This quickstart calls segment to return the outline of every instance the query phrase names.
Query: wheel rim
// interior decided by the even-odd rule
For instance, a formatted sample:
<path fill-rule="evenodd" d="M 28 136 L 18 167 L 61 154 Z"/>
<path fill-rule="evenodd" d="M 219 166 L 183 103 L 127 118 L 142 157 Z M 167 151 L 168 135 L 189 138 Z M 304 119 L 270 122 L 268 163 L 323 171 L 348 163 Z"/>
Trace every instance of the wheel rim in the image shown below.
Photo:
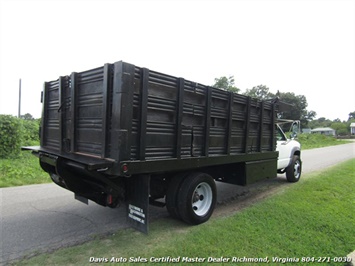
<path fill-rule="evenodd" d="M 196 215 L 200 216 L 204 216 L 209 210 L 211 206 L 212 202 L 213 195 L 212 190 L 209 184 L 204 182 L 201 182 L 196 188 L 192 196 L 192 209 Z"/>
<path fill-rule="evenodd" d="M 296 162 L 295 160 L 294 167 L 294 176 L 297 180 L 300 176 L 301 171 L 301 164 L 299 160 L 297 160 Z"/>

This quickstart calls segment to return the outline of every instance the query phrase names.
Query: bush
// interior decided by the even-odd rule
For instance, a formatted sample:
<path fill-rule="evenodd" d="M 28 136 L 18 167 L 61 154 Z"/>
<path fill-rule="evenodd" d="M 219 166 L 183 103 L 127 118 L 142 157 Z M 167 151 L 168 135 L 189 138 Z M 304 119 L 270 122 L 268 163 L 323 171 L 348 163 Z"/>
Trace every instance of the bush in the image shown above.
<path fill-rule="evenodd" d="M 321 134 L 301 134 L 299 135 L 298 136 L 298 141 L 301 143 L 303 151 L 305 149 L 310 149 L 323 147 L 342 144 L 348 143 L 345 141 L 341 141 L 337 140 L 334 136 L 329 136 Z"/>
<path fill-rule="evenodd" d="M 21 140 L 23 132 L 22 129 L 22 125 L 21 120 L 17 118 L 10 115 L 0 115 L 0 158 L 7 158 L 14 157 L 18 156 L 20 152 Z"/>
<path fill-rule="evenodd" d="M 21 150 L 21 146 L 38 145 L 39 139 L 39 128 L 40 120 L 25 120 L 14 117 L 10 115 L 0 115 L 0 158 L 14 158 L 19 155 Z"/>
<path fill-rule="evenodd" d="M 21 145 L 25 146 L 29 146 L 38 145 L 39 139 L 39 135 L 40 119 L 35 119 L 30 120 L 22 120 L 23 128 L 23 137 L 21 143 Z"/>

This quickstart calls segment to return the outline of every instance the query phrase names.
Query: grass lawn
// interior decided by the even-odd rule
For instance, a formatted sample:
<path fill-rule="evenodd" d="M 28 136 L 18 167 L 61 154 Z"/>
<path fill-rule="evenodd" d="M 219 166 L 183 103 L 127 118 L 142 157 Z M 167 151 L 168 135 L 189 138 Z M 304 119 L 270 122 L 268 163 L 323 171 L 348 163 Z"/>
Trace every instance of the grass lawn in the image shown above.
<path fill-rule="evenodd" d="M 150 234 L 147 236 L 130 229 L 122 230 L 111 236 L 97 239 L 79 246 L 62 249 L 50 254 L 41 255 L 18 263 L 18 265 L 83 265 L 100 258 L 112 265 L 121 260 L 133 261 L 144 260 L 150 261 L 154 259 L 157 265 L 171 265 L 164 260 L 178 260 L 177 265 L 186 265 L 184 258 L 203 261 L 192 265 L 206 265 L 208 261 L 216 260 L 214 265 L 221 265 L 224 257 L 227 266 L 235 264 L 237 259 L 254 258 L 268 261 L 273 265 L 281 265 L 283 261 L 275 262 L 278 258 L 287 258 L 299 260 L 299 263 L 285 263 L 285 265 L 308 265 L 312 262 L 319 265 L 318 261 L 328 262 L 327 265 L 345 265 L 335 262 L 334 258 L 344 257 L 355 248 L 355 231 L 354 227 L 355 215 L 355 180 L 354 171 L 355 159 L 347 162 L 322 172 L 304 177 L 297 184 L 283 186 L 274 194 L 268 198 L 238 212 L 225 216 L 214 215 L 210 221 L 198 226 L 188 226 L 178 221 L 166 218 L 152 222 L 150 226 Z M 112 258 L 116 261 L 109 263 Z M 163 263 L 157 263 L 158 259 Z"/>
<path fill-rule="evenodd" d="M 0 187 L 6 187 L 26 185 L 34 184 L 38 184 L 52 182 L 48 174 L 42 170 L 39 164 L 39 159 L 31 154 L 32 153 L 28 151 L 21 152 L 21 153 L 19 158 L 11 159 L 0 159 Z"/>
<path fill-rule="evenodd" d="M 301 145 L 302 150 L 318 148 L 329 146 L 339 145 L 348 143 L 352 142 L 348 140 L 339 140 L 331 136 L 327 136 L 319 134 L 300 134 L 298 137 L 298 141 L 300 142 L 302 146 Z"/>

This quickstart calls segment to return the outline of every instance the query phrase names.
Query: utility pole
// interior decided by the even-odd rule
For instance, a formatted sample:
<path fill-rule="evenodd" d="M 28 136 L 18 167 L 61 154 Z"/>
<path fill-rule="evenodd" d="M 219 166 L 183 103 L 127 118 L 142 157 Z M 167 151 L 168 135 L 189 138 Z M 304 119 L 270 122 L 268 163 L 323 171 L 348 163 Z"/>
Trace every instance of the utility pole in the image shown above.
<path fill-rule="evenodd" d="M 19 97 L 18 112 L 18 118 L 22 117 L 21 116 L 21 77 L 19 80 Z"/>

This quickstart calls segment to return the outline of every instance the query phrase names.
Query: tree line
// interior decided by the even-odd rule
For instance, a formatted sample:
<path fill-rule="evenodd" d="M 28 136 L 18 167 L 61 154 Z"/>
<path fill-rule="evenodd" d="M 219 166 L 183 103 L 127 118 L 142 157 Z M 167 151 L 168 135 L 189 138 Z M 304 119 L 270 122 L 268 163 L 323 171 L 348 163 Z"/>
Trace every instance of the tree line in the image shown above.
<path fill-rule="evenodd" d="M 348 121 L 341 121 L 339 118 L 332 121 L 323 117 L 315 119 L 317 114 L 314 110 L 307 110 L 308 103 L 305 95 L 296 95 L 292 92 L 281 92 L 279 91 L 275 94 L 270 92 L 270 90 L 267 86 L 263 85 L 254 86 L 254 87 L 243 92 L 235 86 L 235 80 L 233 75 L 228 77 L 224 76 L 219 78 L 215 78 L 214 83 L 212 86 L 223 90 L 235 92 L 261 100 L 273 99 L 277 97 L 280 101 L 288 103 L 294 106 L 288 112 L 284 112 L 281 118 L 301 121 L 301 127 L 305 128 L 330 127 L 336 130 L 338 135 L 350 135 L 350 124 L 355 122 L 355 111 L 349 113 Z"/>

